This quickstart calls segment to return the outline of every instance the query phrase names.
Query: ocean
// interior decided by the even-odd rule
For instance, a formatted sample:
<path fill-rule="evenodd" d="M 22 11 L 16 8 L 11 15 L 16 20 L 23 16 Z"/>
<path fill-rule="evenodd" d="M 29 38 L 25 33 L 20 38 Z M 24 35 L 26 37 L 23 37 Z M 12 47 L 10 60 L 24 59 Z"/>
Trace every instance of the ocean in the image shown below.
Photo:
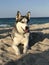
<path fill-rule="evenodd" d="M 30 18 L 30 20 L 28 24 L 30 25 L 35 24 L 40 24 L 49 23 L 49 17 L 38 17 L 34 18 L 36 17 L 32 18 L 34 17 Z M 14 26 L 15 20 L 16 22 L 15 18 L 0 18 L 0 27 L 5 27 Z"/>

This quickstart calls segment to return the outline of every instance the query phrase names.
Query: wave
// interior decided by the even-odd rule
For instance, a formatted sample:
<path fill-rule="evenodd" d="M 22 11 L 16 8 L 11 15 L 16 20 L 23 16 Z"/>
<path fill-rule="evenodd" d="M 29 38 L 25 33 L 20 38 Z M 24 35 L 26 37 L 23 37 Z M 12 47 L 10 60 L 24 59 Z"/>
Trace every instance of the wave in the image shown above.
<path fill-rule="evenodd" d="M 6 24 L 0 24 L 0 27 L 10 27 L 10 25 Z"/>

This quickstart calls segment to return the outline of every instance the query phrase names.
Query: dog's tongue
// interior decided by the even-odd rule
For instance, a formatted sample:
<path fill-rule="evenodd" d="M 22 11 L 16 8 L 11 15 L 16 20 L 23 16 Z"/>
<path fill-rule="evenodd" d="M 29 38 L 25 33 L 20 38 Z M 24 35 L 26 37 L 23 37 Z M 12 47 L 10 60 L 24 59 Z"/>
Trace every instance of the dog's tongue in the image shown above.
<path fill-rule="evenodd" d="M 26 29 L 25 31 L 27 34 L 28 30 L 28 29 Z"/>

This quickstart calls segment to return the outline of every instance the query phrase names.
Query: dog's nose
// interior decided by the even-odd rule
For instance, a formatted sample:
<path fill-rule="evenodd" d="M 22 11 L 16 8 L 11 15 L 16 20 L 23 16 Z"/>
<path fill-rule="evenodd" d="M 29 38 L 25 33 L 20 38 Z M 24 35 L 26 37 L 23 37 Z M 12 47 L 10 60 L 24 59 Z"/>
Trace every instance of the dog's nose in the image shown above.
<path fill-rule="evenodd" d="M 26 30 L 30 28 L 28 27 L 27 25 L 25 28 Z"/>

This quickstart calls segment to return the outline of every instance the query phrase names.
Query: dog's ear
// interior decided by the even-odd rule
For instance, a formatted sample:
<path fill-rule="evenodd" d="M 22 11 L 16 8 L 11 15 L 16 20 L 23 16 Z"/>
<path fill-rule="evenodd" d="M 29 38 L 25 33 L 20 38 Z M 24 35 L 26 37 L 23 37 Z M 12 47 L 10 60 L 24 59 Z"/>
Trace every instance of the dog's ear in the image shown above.
<path fill-rule="evenodd" d="M 16 21 L 20 21 L 21 17 L 21 15 L 20 11 L 17 11 L 16 20 Z"/>
<path fill-rule="evenodd" d="M 28 19 L 30 19 L 30 15 L 31 15 L 30 11 L 28 11 L 27 15 L 26 15 Z"/>

